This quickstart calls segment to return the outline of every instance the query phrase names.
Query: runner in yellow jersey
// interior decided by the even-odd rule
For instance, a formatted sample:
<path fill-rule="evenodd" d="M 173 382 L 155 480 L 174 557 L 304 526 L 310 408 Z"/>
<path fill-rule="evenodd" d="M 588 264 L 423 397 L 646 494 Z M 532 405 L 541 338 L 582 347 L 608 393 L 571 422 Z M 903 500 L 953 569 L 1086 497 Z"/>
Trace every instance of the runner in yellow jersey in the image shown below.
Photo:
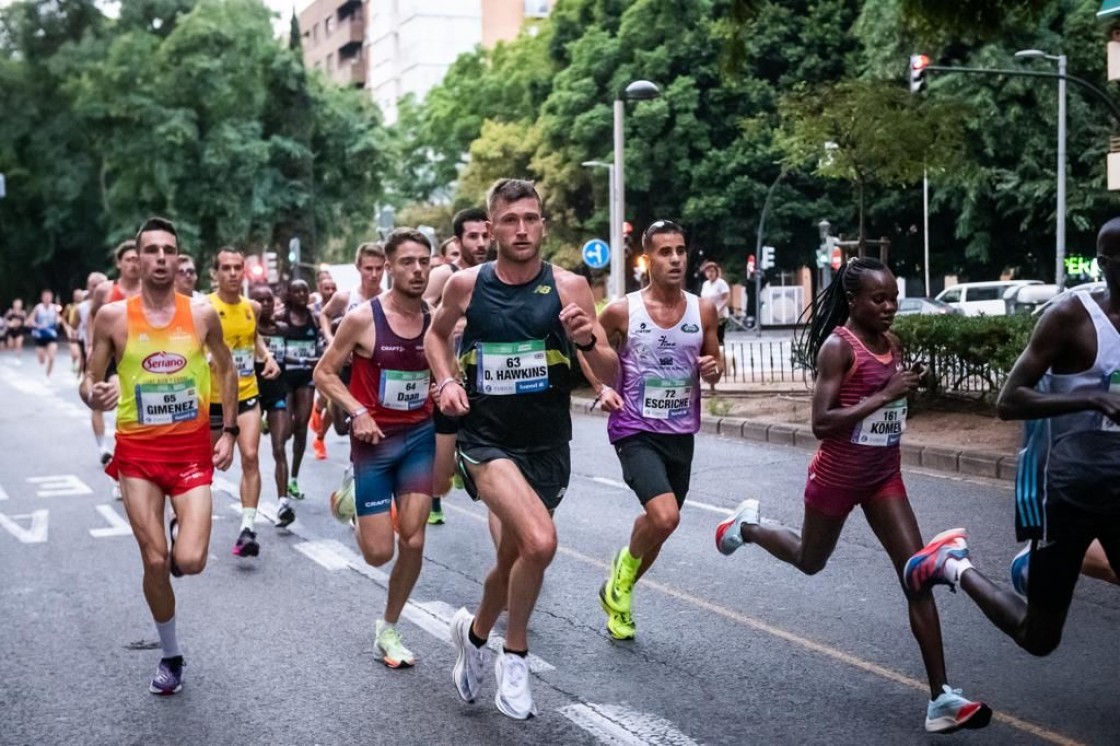
<path fill-rule="evenodd" d="M 217 291 L 208 296 L 209 302 L 217 312 L 225 341 L 231 351 L 238 387 L 236 425 L 234 434 L 241 457 L 240 498 L 242 509 L 240 532 L 232 551 L 235 556 L 254 557 L 260 553 L 254 526 L 261 490 L 261 478 L 259 464 L 259 444 L 261 432 L 261 417 L 255 363 L 258 358 L 266 363 L 261 376 L 269 380 L 280 375 L 280 368 L 257 331 L 256 319 L 259 313 L 259 304 L 241 296 L 241 289 L 244 278 L 244 255 L 230 246 L 219 250 L 214 260 L 214 268 Z M 213 396 L 210 406 L 211 442 L 216 442 L 222 432 L 225 413 L 222 405 L 215 403 Z"/>
<path fill-rule="evenodd" d="M 135 239 L 140 253 L 140 295 L 103 306 L 94 320 L 90 358 L 79 389 L 83 401 L 96 412 L 117 408 L 115 452 L 105 471 L 120 481 L 127 515 L 140 549 L 144 568 L 143 587 L 160 639 L 163 655 L 149 689 L 154 694 L 174 694 L 182 689 L 183 661 L 176 636 L 176 602 L 169 575 L 198 574 L 206 567 L 212 511 L 210 486 L 214 467 L 224 470 L 232 463 L 232 418 L 212 449 L 207 436 L 207 412 L 211 389 L 211 372 L 206 355 L 210 354 L 221 399 L 232 407 L 236 399 L 231 359 L 215 310 L 176 294 L 173 285 L 177 262 L 177 236 L 172 222 L 154 217 L 144 223 Z M 172 510 L 170 554 L 164 526 L 165 498 L 170 496 Z M 116 363 L 120 385 L 105 378 L 111 360 Z"/>

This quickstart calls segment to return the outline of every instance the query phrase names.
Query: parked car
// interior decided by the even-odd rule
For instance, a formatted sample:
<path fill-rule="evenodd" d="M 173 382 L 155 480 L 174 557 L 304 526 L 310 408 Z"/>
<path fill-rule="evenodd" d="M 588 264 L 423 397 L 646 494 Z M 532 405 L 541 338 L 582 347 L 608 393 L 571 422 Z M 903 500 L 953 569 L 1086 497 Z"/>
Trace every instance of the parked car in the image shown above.
<path fill-rule="evenodd" d="M 1087 291 L 1094 296 L 1099 296 L 1104 294 L 1107 290 L 1107 284 L 1103 281 L 1094 281 L 1096 282 L 1083 283 L 1067 289 L 1061 293 L 1054 296 L 1044 303 L 1035 308 L 1032 312 L 1033 315 L 1040 316 L 1047 309 L 1053 305 L 1068 297 L 1073 293 L 1079 291 Z"/>
<path fill-rule="evenodd" d="M 1004 297 L 1008 314 L 1014 314 L 1019 313 L 1023 314 L 1030 313 L 1035 309 L 1049 301 L 1058 294 L 1058 286 L 1054 284 L 1033 284 L 1014 288 L 1006 293 Z"/>
<path fill-rule="evenodd" d="M 907 315 L 963 315 L 963 310 L 933 298 L 923 297 L 902 298 L 898 302 L 898 309 L 896 315 L 902 316 Z"/>
<path fill-rule="evenodd" d="M 1007 309 L 1005 298 L 1009 291 L 1013 291 L 1024 285 L 1040 285 L 1042 281 L 1032 280 L 1012 280 L 1006 281 L 970 282 L 950 286 L 937 295 L 936 299 L 959 308 L 968 316 L 983 315 L 1006 315 Z"/>

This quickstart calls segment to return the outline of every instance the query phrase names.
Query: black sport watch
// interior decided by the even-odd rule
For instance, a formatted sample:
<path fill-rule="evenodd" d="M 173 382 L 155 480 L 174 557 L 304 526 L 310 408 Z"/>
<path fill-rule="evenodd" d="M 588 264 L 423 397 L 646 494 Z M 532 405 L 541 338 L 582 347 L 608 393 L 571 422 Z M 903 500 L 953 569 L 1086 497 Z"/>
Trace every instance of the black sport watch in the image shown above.
<path fill-rule="evenodd" d="M 586 345 L 581 345 L 572 340 L 573 345 L 581 352 L 590 352 L 595 346 L 597 342 L 596 336 L 593 333 L 589 341 Z"/>
<path fill-rule="evenodd" d="M 239 437 L 241 430 L 239 426 L 235 424 L 236 425 L 230 426 L 225 426 L 222 428 L 222 432 L 231 434 L 235 438 Z"/>

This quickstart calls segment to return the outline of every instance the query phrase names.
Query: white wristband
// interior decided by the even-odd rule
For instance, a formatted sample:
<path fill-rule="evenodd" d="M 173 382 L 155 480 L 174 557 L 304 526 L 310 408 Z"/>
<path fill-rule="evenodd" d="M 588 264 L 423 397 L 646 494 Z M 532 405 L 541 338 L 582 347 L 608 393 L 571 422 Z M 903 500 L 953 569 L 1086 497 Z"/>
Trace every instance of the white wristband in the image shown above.
<path fill-rule="evenodd" d="M 458 379 L 454 377 L 449 377 L 441 381 L 437 386 L 435 390 L 435 397 L 438 399 L 444 389 L 448 384 L 453 383 L 459 383 Z"/>
<path fill-rule="evenodd" d="M 361 406 L 356 409 L 350 415 L 351 419 L 356 419 L 361 416 L 369 413 L 369 410 L 365 406 Z"/>

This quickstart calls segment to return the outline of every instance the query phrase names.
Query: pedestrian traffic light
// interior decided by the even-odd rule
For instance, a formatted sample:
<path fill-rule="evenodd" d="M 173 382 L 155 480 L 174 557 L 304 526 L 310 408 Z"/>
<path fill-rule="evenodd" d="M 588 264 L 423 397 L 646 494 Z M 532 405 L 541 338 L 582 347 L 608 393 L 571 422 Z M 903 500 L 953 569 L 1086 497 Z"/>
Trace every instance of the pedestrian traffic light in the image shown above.
<path fill-rule="evenodd" d="M 289 242 L 289 263 L 293 266 L 298 265 L 301 261 L 301 243 L 299 237 L 292 237 Z"/>
<path fill-rule="evenodd" d="M 921 92 L 926 86 L 926 71 L 930 64 L 930 58 L 926 55 L 911 55 L 909 67 L 910 85 L 910 93 L 915 94 Z"/>
<path fill-rule="evenodd" d="M 772 246 L 764 246 L 762 249 L 762 253 L 760 263 L 760 267 L 763 271 L 771 269 L 775 267 L 775 248 Z"/>
<path fill-rule="evenodd" d="M 747 271 L 747 278 L 753 277 L 755 273 L 756 269 L 756 259 L 754 254 L 750 254 L 747 258 L 747 263 L 746 267 Z"/>

